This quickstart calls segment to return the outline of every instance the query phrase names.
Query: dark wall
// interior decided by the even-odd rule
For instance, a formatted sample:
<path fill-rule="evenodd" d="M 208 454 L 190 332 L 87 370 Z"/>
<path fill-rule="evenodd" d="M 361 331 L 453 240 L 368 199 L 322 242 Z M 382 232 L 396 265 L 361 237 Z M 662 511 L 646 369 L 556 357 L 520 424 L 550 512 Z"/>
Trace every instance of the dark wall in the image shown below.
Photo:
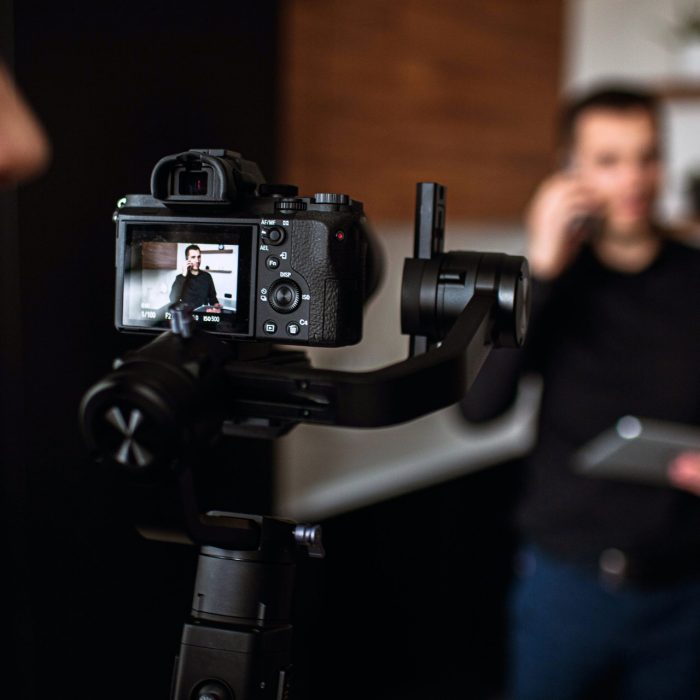
<path fill-rule="evenodd" d="M 8 589 L 4 600 L 11 622 L 7 638 L 13 640 L 14 655 L 6 657 L 8 678 L 17 697 L 165 698 L 184 615 L 190 602 L 195 550 L 183 546 L 146 542 L 133 530 L 114 475 L 100 470 L 85 452 L 78 427 L 78 404 L 85 390 L 109 370 L 113 358 L 144 341 L 118 335 L 113 326 L 114 231 L 111 216 L 119 196 L 148 191 L 151 168 L 161 156 L 194 147 L 225 146 L 257 161 L 270 181 L 276 170 L 276 1 L 250 3 L 214 2 L 191 4 L 134 1 L 56 3 L 39 0 L 3 4 L 3 16 L 15 19 L 4 24 L 6 52 L 12 38 L 16 79 L 48 131 L 53 147 L 53 161 L 48 174 L 4 197 L 3 268 L 13 271 L 3 279 L 5 318 L 3 349 L 3 523 Z M 229 474 L 231 509 L 259 510 L 269 501 L 270 445 L 250 442 L 218 457 Z M 243 468 L 250 467 L 256 476 L 237 489 Z M 1 695 L 13 695 L 5 684 Z"/>

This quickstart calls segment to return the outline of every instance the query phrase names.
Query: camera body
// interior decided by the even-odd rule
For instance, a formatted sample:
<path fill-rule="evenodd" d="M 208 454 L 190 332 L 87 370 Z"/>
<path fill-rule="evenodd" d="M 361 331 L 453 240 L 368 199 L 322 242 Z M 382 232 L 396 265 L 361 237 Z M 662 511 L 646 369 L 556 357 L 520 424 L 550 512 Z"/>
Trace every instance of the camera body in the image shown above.
<path fill-rule="evenodd" d="M 204 330 L 233 339 L 329 347 L 351 345 L 361 341 L 363 304 L 372 290 L 371 247 L 362 203 L 344 194 L 318 193 L 312 197 L 299 197 L 293 185 L 267 185 L 256 164 L 231 151 L 220 149 L 192 150 L 161 159 L 151 172 L 151 195 L 129 195 L 119 200 L 114 217 L 117 229 L 117 266 L 115 324 L 120 331 L 157 334 L 170 329 L 173 310 L 185 304 L 195 323 Z"/>

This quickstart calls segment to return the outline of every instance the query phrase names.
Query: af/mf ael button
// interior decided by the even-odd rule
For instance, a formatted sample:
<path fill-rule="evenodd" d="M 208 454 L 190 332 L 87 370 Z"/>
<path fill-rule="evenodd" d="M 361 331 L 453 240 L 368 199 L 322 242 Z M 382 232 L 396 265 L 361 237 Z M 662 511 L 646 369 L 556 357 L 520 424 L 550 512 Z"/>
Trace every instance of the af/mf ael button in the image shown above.
<path fill-rule="evenodd" d="M 277 246 L 283 243 L 286 237 L 285 230 L 277 227 L 274 227 L 262 230 L 261 237 L 264 243 L 273 246 Z"/>

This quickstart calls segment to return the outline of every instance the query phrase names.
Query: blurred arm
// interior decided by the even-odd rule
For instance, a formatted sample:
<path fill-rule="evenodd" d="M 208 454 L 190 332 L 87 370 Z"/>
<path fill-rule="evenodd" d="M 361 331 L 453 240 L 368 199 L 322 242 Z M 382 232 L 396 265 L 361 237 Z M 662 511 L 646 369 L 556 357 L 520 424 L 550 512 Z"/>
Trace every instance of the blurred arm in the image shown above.
<path fill-rule="evenodd" d="M 0 186 L 12 186 L 39 174 L 49 165 L 50 147 L 46 134 L 30 108 L 17 89 L 6 66 L 0 63 Z"/>

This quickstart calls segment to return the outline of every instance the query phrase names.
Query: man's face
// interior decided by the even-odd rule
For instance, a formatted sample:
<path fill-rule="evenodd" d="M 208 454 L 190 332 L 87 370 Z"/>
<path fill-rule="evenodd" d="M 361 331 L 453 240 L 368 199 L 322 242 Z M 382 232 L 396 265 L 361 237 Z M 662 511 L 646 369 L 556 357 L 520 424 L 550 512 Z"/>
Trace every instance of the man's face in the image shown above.
<path fill-rule="evenodd" d="M 594 193 L 600 201 L 608 227 L 619 234 L 631 233 L 650 222 L 661 183 L 662 175 L 658 127 L 652 116 L 643 109 L 624 111 L 593 109 L 579 116 L 575 127 L 572 153 L 574 166 L 582 180 Z"/>
<path fill-rule="evenodd" d="M 198 272 L 200 268 L 201 262 L 201 251 L 197 249 L 193 249 L 188 252 L 187 259 L 191 264 L 191 271 Z"/>

